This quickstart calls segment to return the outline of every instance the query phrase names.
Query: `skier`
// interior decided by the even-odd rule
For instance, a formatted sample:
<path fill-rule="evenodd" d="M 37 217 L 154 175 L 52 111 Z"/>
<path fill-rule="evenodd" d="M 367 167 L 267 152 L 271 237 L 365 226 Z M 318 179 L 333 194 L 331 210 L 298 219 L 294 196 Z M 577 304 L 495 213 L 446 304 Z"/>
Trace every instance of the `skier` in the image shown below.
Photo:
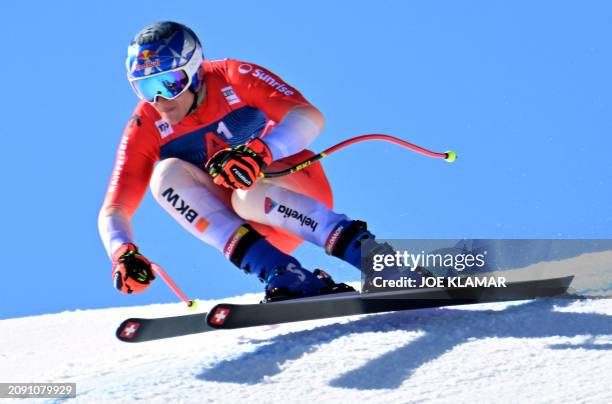
<path fill-rule="evenodd" d="M 182 24 L 167 21 L 146 26 L 134 38 L 129 46 L 126 64 L 128 80 L 140 100 L 124 132 L 118 148 L 115 165 L 99 217 L 99 231 L 108 254 L 113 262 L 112 272 L 115 286 L 121 293 L 136 293 L 146 290 L 155 278 L 150 261 L 141 254 L 135 242 L 130 222 L 149 185 L 156 201 L 191 234 L 220 251 L 237 267 L 256 276 L 264 283 L 267 300 L 309 296 L 347 289 L 346 285 L 335 283 L 324 271 L 304 269 L 290 253 L 304 240 L 325 248 L 326 252 L 345 261 L 359 269 L 361 265 L 361 244 L 366 243 L 368 252 L 388 249 L 388 245 L 377 243 L 364 222 L 353 220 L 332 210 L 332 192 L 322 167 L 317 163 L 292 175 L 273 179 L 259 179 L 263 170 L 277 171 L 294 165 L 313 155 L 307 147 L 322 130 L 323 115 L 296 90 L 270 71 L 256 64 L 227 59 L 216 61 L 204 60 L 201 44 L 194 32 Z"/>

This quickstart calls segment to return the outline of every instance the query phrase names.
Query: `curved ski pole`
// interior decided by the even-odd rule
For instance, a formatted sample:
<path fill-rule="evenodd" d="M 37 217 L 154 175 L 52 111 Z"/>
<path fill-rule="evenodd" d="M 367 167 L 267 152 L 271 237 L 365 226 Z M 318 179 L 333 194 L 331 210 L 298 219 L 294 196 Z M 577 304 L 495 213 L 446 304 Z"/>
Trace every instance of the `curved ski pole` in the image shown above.
<path fill-rule="evenodd" d="M 270 172 L 262 173 L 260 177 L 267 178 L 274 178 L 294 173 L 307 167 L 317 161 L 331 154 L 336 151 L 355 143 L 368 140 L 383 140 L 391 142 L 407 148 L 430 157 L 437 158 L 441 158 L 450 163 L 454 162 L 457 157 L 456 153 L 450 150 L 444 153 L 434 152 L 398 138 L 389 135 L 381 134 L 368 134 L 351 138 L 337 144 L 298 164 L 284 170 L 276 172 Z"/>
<path fill-rule="evenodd" d="M 196 304 L 195 300 L 188 299 L 180 289 L 165 271 L 158 265 L 152 262 L 151 266 L 156 273 L 160 275 L 160 276 L 166 283 L 173 292 L 186 304 L 188 308 L 192 309 L 196 309 Z"/>

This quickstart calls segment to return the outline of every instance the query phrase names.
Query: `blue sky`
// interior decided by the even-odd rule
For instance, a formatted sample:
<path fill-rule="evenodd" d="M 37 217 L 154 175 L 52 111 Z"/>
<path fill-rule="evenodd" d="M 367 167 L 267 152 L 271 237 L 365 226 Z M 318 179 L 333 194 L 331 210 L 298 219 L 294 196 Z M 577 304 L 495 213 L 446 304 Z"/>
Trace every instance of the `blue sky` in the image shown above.
<path fill-rule="evenodd" d="M 230 57 L 265 65 L 300 91 L 326 115 L 326 128 L 311 148 L 318 151 L 350 137 L 368 133 L 388 133 L 436 150 L 454 149 L 461 157 L 454 165 L 423 157 L 390 144 L 372 142 L 352 146 L 323 161 L 335 194 L 337 210 L 367 221 L 379 238 L 461 238 L 466 237 L 517 238 L 611 238 L 612 222 L 612 7 L 608 2 L 532 1 L 394 1 L 233 2 L 183 1 L 171 4 L 160 1 L 132 4 L 116 1 L 11 2 L 2 4 L 3 74 L 2 120 L 4 152 L 0 162 L 5 194 L 1 199 L 3 267 L 0 289 L 0 318 L 69 310 L 176 301 L 160 279 L 143 295 L 125 297 L 112 289 L 110 264 L 99 238 L 96 222 L 122 130 L 137 101 L 125 78 L 124 61 L 127 45 L 135 33 L 147 23 L 169 19 L 185 23 L 200 35 L 207 59 Z M 217 252 L 193 238 L 167 216 L 148 193 L 133 221 L 137 241 L 146 255 L 166 268 L 190 297 L 214 298 L 261 290 L 260 283 L 227 263 Z M 339 279 L 357 279 L 357 272 L 312 246 L 302 246 L 296 254 L 306 267 L 323 267 Z"/>

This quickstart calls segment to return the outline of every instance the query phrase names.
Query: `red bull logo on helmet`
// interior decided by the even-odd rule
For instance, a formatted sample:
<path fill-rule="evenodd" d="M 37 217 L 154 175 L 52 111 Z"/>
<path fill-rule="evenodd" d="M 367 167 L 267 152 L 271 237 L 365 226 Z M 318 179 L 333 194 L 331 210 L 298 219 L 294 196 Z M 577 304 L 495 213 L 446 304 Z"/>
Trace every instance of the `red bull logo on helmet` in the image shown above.
<path fill-rule="evenodd" d="M 155 52 L 151 50 L 143 50 L 137 57 L 137 63 L 135 67 L 136 72 L 147 68 L 158 67 L 160 66 L 160 62 L 159 55 Z"/>

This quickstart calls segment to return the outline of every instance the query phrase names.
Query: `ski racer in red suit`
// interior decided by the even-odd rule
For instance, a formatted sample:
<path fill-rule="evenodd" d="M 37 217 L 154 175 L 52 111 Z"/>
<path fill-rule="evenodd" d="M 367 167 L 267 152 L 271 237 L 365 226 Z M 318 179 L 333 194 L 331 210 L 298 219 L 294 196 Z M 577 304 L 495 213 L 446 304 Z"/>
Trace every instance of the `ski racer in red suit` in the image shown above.
<path fill-rule="evenodd" d="M 324 271 L 304 269 L 290 254 L 304 239 L 324 248 L 327 253 L 360 267 L 362 243 L 367 243 L 369 252 L 384 249 L 387 245 L 377 243 L 362 221 L 354 221 L 332 210 L 332 192 L 322 167 L 317 163 L 292 175 L 271 179 L 259 179 L 263 170 L 278 171 L 301 162 L 314 154 L 307 148 L 323 127 L 323 115 L 295 89 L 273 73 L 255 64 L 232 60 L 204 61 L 200 42 L 192 30 L 175 22 L 161 22 L 144 27 L 129 45 L 126 66 L 130 83 L 140 100 L 120 142 L 114 168 L 99 218 L 99 232 L 112 263 L 115 288 L 124 293 L 144 291 L 156 277 L 149 261 L 139 251 L 129 222 L 149 186 L 157 202 L 191 234 L 220 251 L 239 268 L 258 277 L 265 285 L 266 299 L 271 300 L 315 295 L 339 289 Z"/>

